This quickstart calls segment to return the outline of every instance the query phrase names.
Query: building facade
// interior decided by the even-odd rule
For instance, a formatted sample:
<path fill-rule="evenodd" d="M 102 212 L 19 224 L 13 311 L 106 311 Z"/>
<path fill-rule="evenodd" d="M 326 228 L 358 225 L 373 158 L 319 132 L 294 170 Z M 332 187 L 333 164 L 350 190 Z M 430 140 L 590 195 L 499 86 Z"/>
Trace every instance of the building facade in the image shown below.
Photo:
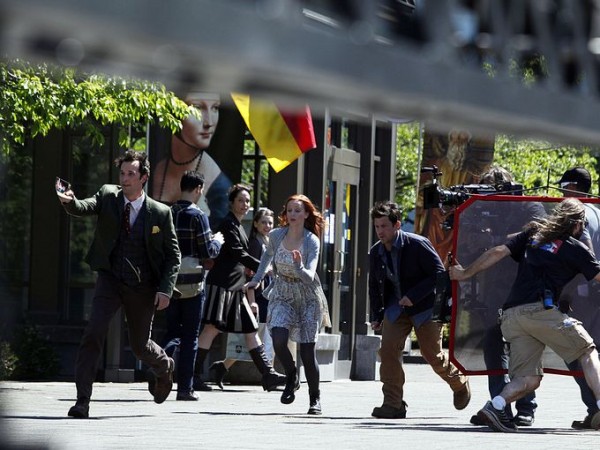
<path fill-rule="evenodd" d="M 94 194 L 102 184 L 118 182 L 118 169 L 111 163 L 124 149 L 118 146 L 118 129 L 108 127 L 105 131 L 105 144 L 99 149 L 75 131 L 54 131 L 49 136 L 31 141 L 24 149 L 2 157 L 0 171 L 5 182 L 0 190 L 0 202 L 3 212 L 0 221 L 2 260 L 0 264 L 0 301 L 2 309 L 0 340 L 11 341 L 24 323 L 33 324 L 59 356 L 60 368 L 58 379 L 71 379 L 78 344 L 90 312 L 96 276 L 83 261 L 96 225 L 92 218 L 73 218 L 65 214 L 54 193 L 54 180 L 57 175 L 70 181 L 77 196 L 81 198 Z M 379 340 L 373 336 L 368 324 L 368 251 L 373 239 L 368 211 L 374 201 L 393 197 L 395 173 L 395 127 L 390 121 L 369 117 L 350 117 L 324 110 L 313 110 L 317 147 L 279 173 L 270 172 L 267 181 L 262 181 L 268 191 L 266 204 L 277 213 L 289 195 L 300 192 L 309 196 L 323 211 L 327 224 L 323 239 L 319 272 L 329 304 L 333 328 L 325 330 L 319 345 L 324 379 L 345 378 L 364 379 L 375 378 L 375 355 Z M 128 346 L 126 326 L 122 316 L 118 315 L 111 325 L 98 377 L 105 380 L 127 381 L 140 377 L 143 372 Z M 230 161 L 230 167 L 237 167 L 237 173 L 228 172 L 232 182 L 240 181 L 246 131 L 243 121 L 237 119 L 235 109 L 223 110 L 223 116 L 230 117 L 228 135 L 239 136 L 231 154 L 238 154 L 239 161 Z M 155 322 L 154 338 L 160 341 L 164 318 L 159 311 Z M 157 163 L 151 149 L 155 134 L 151 132 L 147 135 L 152 167 Z M 224 350 L 217 340 L 214 350 L 215 356 Z M 255 192 L 266 189 L 255 185 Z"/>

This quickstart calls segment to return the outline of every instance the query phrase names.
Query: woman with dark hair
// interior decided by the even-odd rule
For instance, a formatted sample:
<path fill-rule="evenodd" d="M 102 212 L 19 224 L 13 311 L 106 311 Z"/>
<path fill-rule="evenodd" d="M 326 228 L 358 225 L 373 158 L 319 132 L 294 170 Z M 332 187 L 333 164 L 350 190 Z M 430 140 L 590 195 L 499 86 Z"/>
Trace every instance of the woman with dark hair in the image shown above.
<path fill-rule="evenodd" d="M 269 236 L 269 242 L 263 255 L 257 272 L 246 288 L 253 290 L 259 285 L 272 263 L 274 275 L 272 282 L 263 293 L 269 300 L 267 319 L 267 325 L 271 334 L 277 358 L 281 361 L 286 373 L 286 384 L 281 397 L 281 403 L 290 404 L 295 400 L 295 392 L 300 386 L 298 372 L 292 355 L 287 346 L 289 338 L 300 345 L 300 354 L 309 388 L 310 404 L 308 414 L 321 415 L 319 380 L 319 368 L 317 363 L 315 346 L 318 334 L 322 326 L 331 326 L 325 297 L 316 271 L 320 252 L 320 238 L 324 222 L 323 217 L 309 198 L 301 194 L 296 194 L 288 198 L 279 217 L 280 227 L 272 231 Z"/>
<path fill-rule="evenodd" d="M 268 242 L 268 234 L 273 229 L 274 214 L 272 210 L 263 207 L 258 209 L 253 218 L 252 226 L 249 238 L 248 253 L 255 258 L 260 259 L 265 249 Z M 273 364 L 274 353 L 272 341 L 269 333 L 265 326 L 266 320 L 268 300 L 262 295 L 262 291 L 269 283 L 271 275 L 267 274 L 260 287 L 256 287 L 255 298 L 248 296 L 248 300 L 250 304 L 255 303 L 258 305 L 259 335 L 264 345 L 265 352 L 270 363 Z M 224 389 L 223 381 L 229 370 L 238 359 L 228 357 L 224 360 L 216 361 L 209 367 L 214 373 L 214 381 L 220 389 Z M 247 267 L 245 270 L 247 282 L 251 279 L 255 272 Z"/>
<path fill-rule="evenodd" d="M 237 183 L 230 190 L 229 195 L 230 211 L 221 223 L 218 230 L 223 234 L 225 240 L 220 252 L 206 278 L 206 300 L 203 317 L 204 327 L 198 339 L 198 352 L 196 362 L 196 372 L 200 372 L 214 338 L 222 332 L 244 334 L 247 348 L 254 363 L 262 375 L 262 385 L 265 390 L 272 391 L 281 383 L 284 376 L 275 372 L 264 351 L 264 347 L 257 334 L 258 324 L 255 316 L 259 310 L 255 302 L 250 305 L 243 291 L 245 280 L 245 268 L 256 271 L 260 261 L 248 253 L 248 239 L 241 222 L 250 207 L 250 188 Z"/>

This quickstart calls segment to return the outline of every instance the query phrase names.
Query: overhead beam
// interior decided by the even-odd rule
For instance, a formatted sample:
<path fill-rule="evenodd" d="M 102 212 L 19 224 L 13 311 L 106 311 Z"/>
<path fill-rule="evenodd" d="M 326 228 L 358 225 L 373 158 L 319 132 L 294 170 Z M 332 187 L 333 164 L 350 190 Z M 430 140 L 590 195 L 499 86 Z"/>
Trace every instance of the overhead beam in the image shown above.
<path fill-rule="evenodd" d="M 405 117 L 427 121 L 431 126 L 443 128 L 458 127 L 484 132 L 498 131 L 568 143 L 596 145 L 600 142 L 600 101 L 594 96 L 552 85 L 526 87 L 517 80 L 506 77 L 492 78 L 481 71 L 465 65 L 452 54 L 447 42 L 431 41 L 418 47 L 407 42 L 378 39 L 367 21 L 349 28 L 320 27 L 293 1 L 182 0 L 166 2 L 162 0 L 0 0 L 0 46 L 7 56 L 75 64 L 85 70 L 94 70 L 160 80 L 174 91 L 193 84 L 205 90 L 224 93 L 242 91 L 262 95 L 293 104 L 306 103 L 343 109 L 360 115 L 396 118 Z M 439 1 L 446 8 L 452 3 Z"/>

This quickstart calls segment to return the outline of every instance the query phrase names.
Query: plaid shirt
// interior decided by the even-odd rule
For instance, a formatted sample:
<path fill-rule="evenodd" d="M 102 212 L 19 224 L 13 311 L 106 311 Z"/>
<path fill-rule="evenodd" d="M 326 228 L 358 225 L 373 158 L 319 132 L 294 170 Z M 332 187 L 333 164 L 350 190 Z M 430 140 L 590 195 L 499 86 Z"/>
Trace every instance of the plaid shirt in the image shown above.
<path fill-rule="evenodd" d="M 172 206 L 173 219 L 180 249 L 182 257 L 196 257 L 200 259 L 214 258 L 218 255 L 222 245 L 217 241 L 213 239 L 207 216 L 198 206 L 188 201 L 180 200 Z"/>

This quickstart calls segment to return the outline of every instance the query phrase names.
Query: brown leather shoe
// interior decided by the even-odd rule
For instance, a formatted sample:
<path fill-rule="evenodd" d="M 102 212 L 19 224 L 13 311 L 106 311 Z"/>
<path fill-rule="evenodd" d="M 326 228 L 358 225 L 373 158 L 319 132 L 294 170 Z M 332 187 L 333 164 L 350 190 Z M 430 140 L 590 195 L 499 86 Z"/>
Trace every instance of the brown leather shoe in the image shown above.
<path fill-rule="evenodd" d="M 156 380 L 154 388 L 154 399 L 155 403 L 159 404 L 164 402 L 168 397 L 172 389 L 173 384 L 173 380 L 174 360 L 168 356 L 168 368 L 166 372 L 160 376 L 156 377 Z"/>
<path fill-rule="evenodd" d="M 471 398 L 471 394 L 470 387 L 468 379 L 460 390 L 454 392 L 453 402 L 455 409 L 460 410 L 465 409 L 468 405 Z"/>
<path fill-rule="evenodd" d="M 401 408 L 396 408 L 389 405 L 384 404 L 380 407 L 375 407 L 372 412 L 372 416 L 377 418 L 394 419 L 402 419 L 406 418 L 406 409 L 407 405 L 403 400 Z"/>

